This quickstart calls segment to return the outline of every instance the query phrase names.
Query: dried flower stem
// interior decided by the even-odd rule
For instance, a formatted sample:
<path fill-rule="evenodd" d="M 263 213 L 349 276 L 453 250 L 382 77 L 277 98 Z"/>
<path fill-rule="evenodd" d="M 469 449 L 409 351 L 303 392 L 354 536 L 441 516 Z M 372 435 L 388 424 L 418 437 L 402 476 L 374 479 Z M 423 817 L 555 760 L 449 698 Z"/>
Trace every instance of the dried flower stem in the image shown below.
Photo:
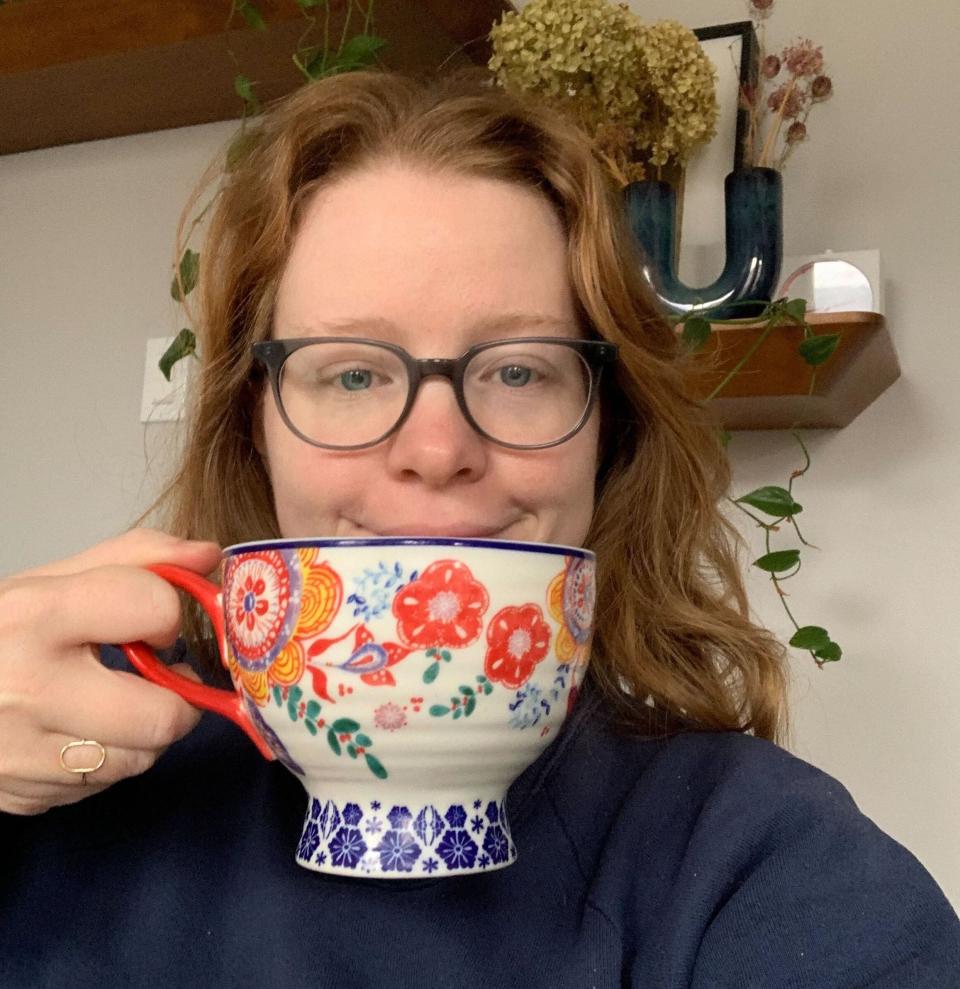
<path fill-rule="evenodd" d="M 765 167 L 781 130 L 784 118 L 784 114 L 797 83 L 796 77 L 792 77 L 790 81 L 776 114 L 775 120 L 768 132 L 758 163 L 758 167 Z"/>

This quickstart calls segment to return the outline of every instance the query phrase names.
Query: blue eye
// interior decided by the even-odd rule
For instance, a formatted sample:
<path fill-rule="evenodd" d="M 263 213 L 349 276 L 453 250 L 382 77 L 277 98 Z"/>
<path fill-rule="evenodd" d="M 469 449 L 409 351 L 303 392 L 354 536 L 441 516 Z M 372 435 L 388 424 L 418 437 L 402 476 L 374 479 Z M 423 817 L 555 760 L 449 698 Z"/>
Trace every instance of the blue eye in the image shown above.
<path fill-rule="evenodd" d="M 369 370 L 357 369 L 353 369 L 339 375 L 340 382 L 345 389 L 349 391 L 356 391 L 368 389 L 372 382 L 372 375 Z"/>
<path fill-rule="evenodd" d="M 511 365 L 500 369 L 499 376 L 502 383 L 510 387 L 520 387 L 529 383 L 531 376 L 531 369 L 516 365 Z"/>

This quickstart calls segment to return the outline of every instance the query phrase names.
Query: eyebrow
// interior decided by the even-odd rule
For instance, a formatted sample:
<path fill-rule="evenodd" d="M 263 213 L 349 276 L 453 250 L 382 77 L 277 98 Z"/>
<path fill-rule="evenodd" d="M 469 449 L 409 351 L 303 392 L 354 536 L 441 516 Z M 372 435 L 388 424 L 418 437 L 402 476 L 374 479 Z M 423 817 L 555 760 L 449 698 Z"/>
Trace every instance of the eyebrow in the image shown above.
<path fill-rule="evenodd" d="M 509 335 L 526 331 L 579 335 L 580 329 L 576 321 L 540 313 L 508 312 L 484 317 L 469 324 L 465 328 L 468 335 L 478 337 L 494 332 Z M 297 328 L 298 333 L 303 331 L 305 335 L 315 335 L 318 330 L 345 334 L 374 332 L 394 340 L 405 335 L 400 326 L 392 321 L 379 316 L 370 315 L 320 321 L 309 329 L 302 326 Z"/>

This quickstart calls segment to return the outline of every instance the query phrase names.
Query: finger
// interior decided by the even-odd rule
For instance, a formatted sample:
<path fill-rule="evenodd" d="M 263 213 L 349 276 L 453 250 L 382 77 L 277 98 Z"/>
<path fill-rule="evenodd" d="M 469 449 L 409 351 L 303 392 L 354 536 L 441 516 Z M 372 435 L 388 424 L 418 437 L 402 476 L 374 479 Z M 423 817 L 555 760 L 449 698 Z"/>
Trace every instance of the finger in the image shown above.
<path fill-rule="evenodd" d="M 107 746 L 156 753 L 183 737 L 196 726 L 203 713 L 173 691 L 150 682 L 137 674 L 108 669 L 95 662 L 89 663 L 63 663 L 60 674 L 47 685 L 42 705 L 35 713 L 38 723 L 50 733 L 68 736 L 67 741 L 79 738 L 92 738 Z"/>
<path fill-rule="evenodd" d="M 146 771 L 163 752 L 148 752 L 104 745 L 102 754 L 94 742 L 79 746 L 72 744 L 80 740 L 51 732 L 42 736 L 39 744 L 33 746 L 29 762 L 16 766 L 13 772 L 0 773 L 0 810 L 17 814 L 38 814 L 54 806 L 69 804 L 106 789 L 119 781 Z M 87 773 L 66 771 L 65 766 L 80 770 L 88 769 Z"/>
<path fill-rule="evenodd" d="M 158 563 L 177 564 L 203 574 L 211 573 L 218 565 L 222 555 L 220 547 L 215 542 L 181 539 L 154 529 L 138 528 L 104 541 L 71 557 L 35 568 L 18 575 L 22 577 L 51 576 L 64 576 L 107 565 L 118 565 L 142 567 Z"/>
<path fill-rule="evenodd" d="M 120 643 L 143 640 L 162 646 L 172 644 L 176 640 L 181 624 L 180 600 L 174 588 L 163 579 L 148 571 L 135 567 L 110 565 L 70 575 L 16 580 L 3 586 L 4 610 L 8 616 L 5 625 L 9 634 L 17 629 L 32 638 L 31 648 L 47 655 L 79 647 L 87 643 Z"/>

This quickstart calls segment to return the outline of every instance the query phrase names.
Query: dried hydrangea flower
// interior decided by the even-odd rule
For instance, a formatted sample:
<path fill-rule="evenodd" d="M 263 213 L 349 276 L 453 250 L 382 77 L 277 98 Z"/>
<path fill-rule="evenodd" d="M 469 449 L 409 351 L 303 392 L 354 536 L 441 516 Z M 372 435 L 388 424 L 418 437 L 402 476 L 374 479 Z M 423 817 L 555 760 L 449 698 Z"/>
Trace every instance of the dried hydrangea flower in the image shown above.
<path fill-rule="evenodd" d="M 602 0 L 532 0 L 519 12 L 506 12 L 489 34 L 494 52 L 488 64 L 499 85 L 534 93 L 578 122 L 593 139 L 595 149 L 621 183 L 647 177 L 647 170 L 675 161 L 683 164 L 697 145 L 713 137 L 718 110 L 713 67 L 691 30 L 669 20 L 647 26 L 624 5 Z"/>

